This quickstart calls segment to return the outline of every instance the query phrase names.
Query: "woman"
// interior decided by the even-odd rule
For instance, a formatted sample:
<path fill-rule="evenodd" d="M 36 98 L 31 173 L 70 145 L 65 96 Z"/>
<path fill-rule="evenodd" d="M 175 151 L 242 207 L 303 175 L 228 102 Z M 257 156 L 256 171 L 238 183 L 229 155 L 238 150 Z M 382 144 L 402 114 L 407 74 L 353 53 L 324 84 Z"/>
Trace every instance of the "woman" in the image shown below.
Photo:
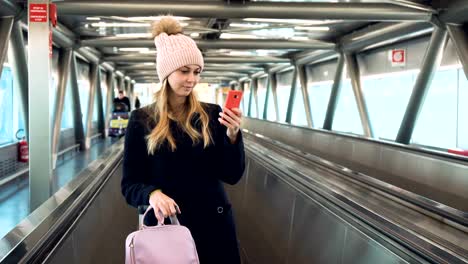
<path fill-rule="evenodd" d="M 178 213 L 180 223 L 189 228 L 195 241 L 201 264 L 216 263 L 241 263 L 232 210 L 222 183 L 236 184 L 242 176 L 245 164 L 243 140 L 240 130 L 241 113 L 239 109 L 223 110 L 217 105 L 202 103 L 197 100 L 193 90 L 199 79 L 204 66 L 203 56 L 192 39 L 182 34 L 182 30 L 177 21 L 170 17 L 164 17 L 155 25 L 153 30 L 157 52 L 157 72 L 163 86 L 155 95 L 155 102 L 151 105 L 134 111 L 130 118 L 126 134 L 123 169 L 122 191 L 128 203 L 134 206 L 149 204 L 166 217 Z M 159 221 L 164 221 L 160 215 L 155 214 Z"/>

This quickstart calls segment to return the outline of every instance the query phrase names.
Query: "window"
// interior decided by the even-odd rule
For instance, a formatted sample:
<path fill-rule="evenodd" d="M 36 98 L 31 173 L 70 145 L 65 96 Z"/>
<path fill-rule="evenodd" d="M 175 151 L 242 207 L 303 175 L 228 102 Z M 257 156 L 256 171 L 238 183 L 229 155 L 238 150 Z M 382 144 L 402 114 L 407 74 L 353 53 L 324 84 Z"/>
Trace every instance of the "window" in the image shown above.
<path fill-rule="evenodd" d="M 100 83 L 101 88 L 102 100 L 102 110 L 105 116 L 106 106 L 108 102 L 107 101 L 107 96 L 108 88 L 106 80 L 106 72 L 101 71 L 100 74 L 100 79 L 101 85 Z M 109 103 L 111 103 L 110 101 Z"/>
<path fill-rule="evenodd" d="M 280 122 L 285 122 L 288 105 L 293 75 L 293 70 L 282 73 L 278 73 L 276 76 L 277 80 L 277 96 Z"/>
<path fill-rule="evenodd" d="M 13 78 L 11 68 L 5 65 L 4 64 L 0 80 L 0 135 L 0 144 L 3 144 L 11 142 L 14 140 L 14 136 L 13 125 Z"/>
<path fill-rule="evenodd" d="M 71 86 L 71 80 L 72 79 L 68 78 L 65 94 L 64 102 L 64 106 L 62 116 L 61 126 L 61 130 L 69 129 L 74 127 L 73 106 L 73 101 Z"/>
<path fill-rule="evenodd" d="M 444 69 L 442 68 L 435 73 L 427 94 L 419 116 L 416 122 L 414 131 L 411 139 L 411 143 L 442 148 L 455 148 L 457 145 L 457 101 L 458 79 L 458 69 L 454 68 Z"/>
<path fill-rule="evenodd" d="M 77 78 L 78 86 L 80 101 L 80 105 L 82 116 L 82 121 L 84 129 L 86 130 L 86 122 L 88 107 L 90 87 L 89 74 L 89 65 L 88 65 L 84 62 L 77 60 Z"/>
<path fill-rule="evenodd" d="M 324 82 L 308 83 L 308 87 L 309 99 L 311 105 L 311 109 L 312 117 L 314 128 L 323 128 L 324 121 L 325 119 L 331 92 L 333 84 L 333 81 L 322 81 Z"/>
<path fill-rule="evenodd" d="M 262 78 L 259 78 L 258 81 L 258 86 L 257 93 L 259 106 L 258 107 L 259 111 L 258 116 L 258 118 L 263 119 L 263 115 L 265 103 L 267 92 L 268 78 L 266 77 Z"/>
<path fill-rule="evenodd" d="M 307 120 L 306 116 L 304 103 L 302 89 L 300 84 L 299 75 L 297 75 L 296 78 L 296 85 L 294 101 L 293 106 L 293 110 L 292 114 L 291 123 L 296 125 L 303 126 L 307 126 Z"/>
<path fill-rule="evenodd" d="M 364 97 L 375 137 L 379 139 L 391 140 L 395 140 L 404 115 L 406 110 L 407 105 L 412 92 L 417 71 L 406 71 L 389 74 L 385 74 L 362 77 L 362 88 Z"/>
<path fill-rule="evenodd" d="M 468 149 L 468 105 L 467 101 L 468 95 L 468 81 L 466 76 L 462 68 L 458 70 L 458 78 L 459 82 L 458 89 L 458 136 L 457 148 Z"/>
<path fill-rule="evenodd" d="M 362 135 L 363 133 L 362 125 L 355 98 L 350 79 L 347 79 L 343 81 L 337 104 L 337 107 L 333 123 L 332 129 L 336 131 L 340 131 L 349 133 L 360 134 Z"/>
<path fill-rule="evenodd" d="M 267 120 L 274 121 L 276 121 L 276 113 L 274 100 L 273 93 L 271 90 L 268 94 L 268 98 L 267 113 Z"/>

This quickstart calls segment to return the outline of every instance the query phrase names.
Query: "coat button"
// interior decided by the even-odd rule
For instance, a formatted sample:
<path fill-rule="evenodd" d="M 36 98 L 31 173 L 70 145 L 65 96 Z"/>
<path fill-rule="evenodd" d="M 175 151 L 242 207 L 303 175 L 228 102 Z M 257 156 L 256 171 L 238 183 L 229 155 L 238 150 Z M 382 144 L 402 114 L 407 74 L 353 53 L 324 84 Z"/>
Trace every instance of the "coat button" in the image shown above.
<path fill-rule="evenodd" d="M 217 208 L 217 212 L 220 214 L 223 213 L 224 209 L 224 208 L 220 206 L 220 207 Z"/>

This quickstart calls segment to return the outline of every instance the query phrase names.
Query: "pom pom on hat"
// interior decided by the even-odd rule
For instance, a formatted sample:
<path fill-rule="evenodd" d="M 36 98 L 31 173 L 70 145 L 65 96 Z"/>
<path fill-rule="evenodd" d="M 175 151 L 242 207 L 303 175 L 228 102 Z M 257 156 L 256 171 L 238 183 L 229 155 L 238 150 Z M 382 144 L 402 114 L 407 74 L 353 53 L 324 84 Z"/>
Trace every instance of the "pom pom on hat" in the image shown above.
<path fill-rule="evenodd" d="M 183 66 L 193 64 L 200 66 L 203 70 L 204 64 L 203 57 L 194 40 L 189 37 L 182 34 L 182 28 L 177 20 L 170 16 L 165 16 L 153 24 L 153 35 L 157 51 L 156 60 L 156 66 L 159 79 L 161 82 L 169 76 L 173 72 Z"/>

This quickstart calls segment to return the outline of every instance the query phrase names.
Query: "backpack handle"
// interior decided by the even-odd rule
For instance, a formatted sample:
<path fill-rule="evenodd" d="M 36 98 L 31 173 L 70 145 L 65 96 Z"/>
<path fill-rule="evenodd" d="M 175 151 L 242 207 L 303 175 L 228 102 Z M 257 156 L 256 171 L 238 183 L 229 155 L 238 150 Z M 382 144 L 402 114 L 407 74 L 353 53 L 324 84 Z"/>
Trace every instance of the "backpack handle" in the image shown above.
<path fill-rule="evenodd" d="M 171 215 L 173 216 L 169 216 L 170 221 L 172 225 L 180 225 L 179 221 L 176 215 Z M 153 210 L 154 212 L 154 208 L 150 205 L 149 205 L 146 210 L 144 214 L 143 213 L 143 218 L 144 220 L 149 211 Z M 158 221 L 158 225 L 156 226 L 162 226 L 165 224 Z M 147 227 L 146 225 L 142 224 L 142 227 Z M 160 211 L 157 212 L 160 214 L 162 214 L 162 212 Z"/>

